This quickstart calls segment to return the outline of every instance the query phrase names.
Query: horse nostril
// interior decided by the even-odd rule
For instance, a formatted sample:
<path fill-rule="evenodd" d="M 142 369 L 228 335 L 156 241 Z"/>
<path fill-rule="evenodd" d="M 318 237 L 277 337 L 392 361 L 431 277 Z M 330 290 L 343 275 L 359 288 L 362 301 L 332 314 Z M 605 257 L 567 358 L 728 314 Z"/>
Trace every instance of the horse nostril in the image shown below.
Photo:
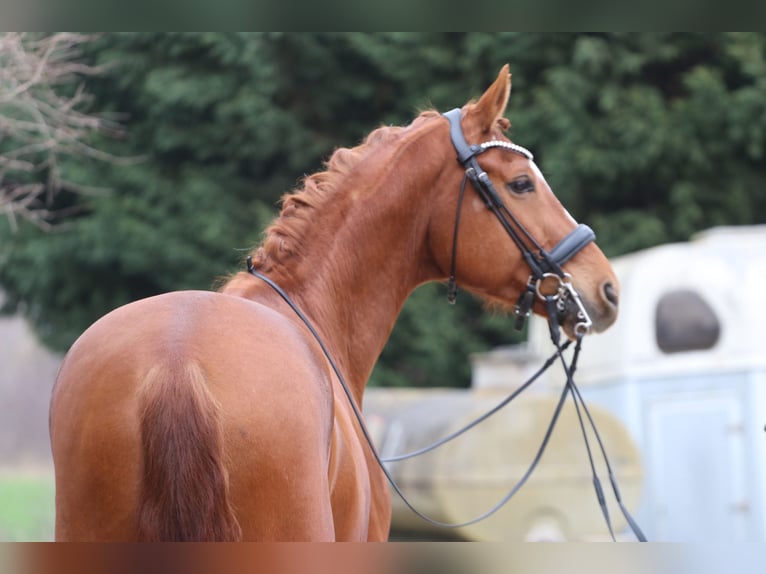
<path fill-rule="evenodd" d="M 619 299 L 617 294 L 612 284 L 608 282 L 604 284 L 603 289 L 604 295 L 609 302 L 615 306 L 618 306 Z"/>

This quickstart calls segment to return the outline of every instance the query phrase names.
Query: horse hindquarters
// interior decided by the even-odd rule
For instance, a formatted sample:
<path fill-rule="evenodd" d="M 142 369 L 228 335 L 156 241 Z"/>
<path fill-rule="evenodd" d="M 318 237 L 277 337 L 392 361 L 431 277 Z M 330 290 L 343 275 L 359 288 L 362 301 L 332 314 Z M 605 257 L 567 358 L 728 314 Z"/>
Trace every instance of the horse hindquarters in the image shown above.
<path fill-rule="evenodd" d="M 140 432 L 144 466 L 139 497 L 138 522 L 138 538 L 143 541 L 235 541 L 241 539 L 241 531 L 230 502 L 228 474 L 224 466 L 223 430 L 219 414 L 219 405 L 208 389 L 204 373 L 197 363 L 190 362 L 177 368 L 156 365 L 146 376 L 141 390 L 140 409 Z"/>
<path fill-rule="evenodd" d="M 56 540 L 65 541 L 205 540 L 315 541 L 335 539 L 328 473 L 329 446 L 333 423 L 333 397 L 321 351 L 308 348 L 302 331 L 276 311 L 238 297 L 204 292 L 178 292 L 142 300 L 117 309 L 90 327 L 70 349 L 57 380 L 51 403 L 51 437 L 56 476 Z"/>

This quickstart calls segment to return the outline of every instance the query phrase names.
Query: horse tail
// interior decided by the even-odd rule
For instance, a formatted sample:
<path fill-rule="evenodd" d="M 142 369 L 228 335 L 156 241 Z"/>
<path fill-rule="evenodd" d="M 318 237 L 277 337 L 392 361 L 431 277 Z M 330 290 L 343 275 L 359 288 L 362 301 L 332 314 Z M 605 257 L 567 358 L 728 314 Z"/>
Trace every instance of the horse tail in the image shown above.
<path fill-rule="evenodd" d="M 224 446 L 220 407 L 208 388 L 203 370 L 194 362 L 178 367 L 157 366 L 150 371 L 143 382 L 140 400 L 140 432 L 143 460 L 143 471 L 139 494 L 138 527 L 138 539 L 144 541 L 238 541 L 241 537 L 241 530 L 230 501 L 228 473 L 224 465 Z"/>

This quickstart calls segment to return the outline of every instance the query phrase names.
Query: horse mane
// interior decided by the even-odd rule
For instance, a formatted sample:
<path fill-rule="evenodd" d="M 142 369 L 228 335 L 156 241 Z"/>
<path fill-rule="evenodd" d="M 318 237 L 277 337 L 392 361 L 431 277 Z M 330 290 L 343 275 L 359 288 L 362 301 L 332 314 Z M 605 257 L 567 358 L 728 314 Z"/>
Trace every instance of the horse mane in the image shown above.
<path fill-rule="evenodd" d="M 334 151 L 324 165 L 324 170 L 305 177 L 298 188 L 282 196 L 280 213 L 265 231 L 264 240 L 251 252 L 253 269 L 268 273 L 274 268 L 299 255 L 309 229 L 313 227 L 316 213 L 327 203 L 337 199 L 337 192 L 344 181 L 354 169 L 371 156 L 378 153 L 386 146 L 391 146 L 402 139 L 403 134 L 421 126 L 426 121 L 442 115 L 437 111 L 432 109 L 423 110 L 408 126 L 383 126 L 374 130 L 357 146 L 350 148 L 339 148 Z M 497 119 L 497 128 L 503 133 L 511 127 L 508 119 L 501 117 Z M 476 102 L 472 101 L 464 107 L 466 114 L 470 114 Z"/>
<path fill-rule="evenodd" d="M 281 263 L 297 254 L 309 228 L 313 225 L 315 211 L 334 199 L 341 184 L 357 166 L 373 154 L 379 152 L 383 146 L 390 145 L 400 140 L 402 135 L 410 129 L 421 125 L 423 121 L 440 115 L 437 111 L 428 110 L 419 114 L 409 126 L 382 126 L 372 131 L 359 146 L 351 148 L 339 148 L 335 150 L 325 164 L 325 169 L 304 178 L 301 187 L 283 196 L 281 202 L 281 211 L 279 215 L 266 230 L 264 239 L 252 255 L 254 268 L 267 272 L 276 264 Z"/>

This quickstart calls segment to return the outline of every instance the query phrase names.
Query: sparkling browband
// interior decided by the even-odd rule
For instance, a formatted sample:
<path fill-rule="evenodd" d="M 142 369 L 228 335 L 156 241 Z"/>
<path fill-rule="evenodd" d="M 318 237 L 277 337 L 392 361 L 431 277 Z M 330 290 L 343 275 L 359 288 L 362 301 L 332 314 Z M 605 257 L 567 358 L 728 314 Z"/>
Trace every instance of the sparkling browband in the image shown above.
<path fill-rule="evenodd" d="M 534 158 L 533 154 L 527 149 L 522 146 L 509 142 L 497 140 L 490 140 L 479 145 L 484 150 L 493 147 L 500 147 L 515 152 L 519 153 L 531 160 Z"/>

